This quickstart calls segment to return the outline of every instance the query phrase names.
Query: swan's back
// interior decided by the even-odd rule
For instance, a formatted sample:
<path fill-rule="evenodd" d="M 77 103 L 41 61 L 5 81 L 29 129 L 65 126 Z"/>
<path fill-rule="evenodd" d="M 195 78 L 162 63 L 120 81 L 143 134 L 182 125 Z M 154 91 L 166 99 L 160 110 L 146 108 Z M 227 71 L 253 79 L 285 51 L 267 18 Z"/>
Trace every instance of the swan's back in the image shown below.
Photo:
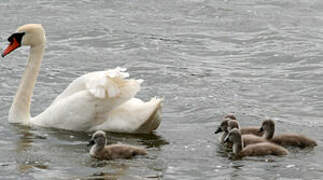
<path fill-rule="evenodd" d="M 262 142 L 264 143 L 252 144 L 250 145 L 245 147 L 239 154 L 240 157 L 249 156 L 256 156 L 273 155 L 287 155 L 288 153 L 288 151 L 284 148 L 278 145 L 276 145 L 272 143 L 266 142 Z"/>
<path fill-rule="evenodd" d="M 133 97 L 140 89 L 140 85 L 143 80 L 126 79 L 130 76 L 129 75 L 124 68 L 117 67 L 117 68 L 104 71 L 91 72 L 81 76 L 73 81 L 69 85 L 55 100 L 53 104 L 72 95 L 82 91 L 87 91 L 94 97 L 99 99 L 116 98 L 116 97 L 121 98 L 129 99 Z"/>
<path fill-rule="evenodd" d="M 303 135 L 295 134 L 281 134 L 283 135 L 278 135 L 273 137 L 271 140 L 271 142 L 284 146 L 291 146 L 303 148 L 308 147 L 312 147 L 317 146 L 317 143 L 313 140 Z"/>

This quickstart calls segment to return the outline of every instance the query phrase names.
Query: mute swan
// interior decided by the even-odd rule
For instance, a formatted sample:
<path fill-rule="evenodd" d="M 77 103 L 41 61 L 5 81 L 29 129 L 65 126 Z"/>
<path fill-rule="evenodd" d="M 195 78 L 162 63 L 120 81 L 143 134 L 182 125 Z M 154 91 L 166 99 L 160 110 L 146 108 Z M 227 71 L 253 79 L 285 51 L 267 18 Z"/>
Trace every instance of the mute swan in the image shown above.
<path fill-rule="evenodd" d="M 241 158 L 247 156 L 255 156 L 274 155 L 287 155 L 288 151 L 284 148 L 278 145 L 276 145 L 272 143 L 266 142 L 254 144 L 244 147 L 244 146 L 241 135 L 240 130 L 233 128 L 229 133 L 225 139 L 224 142 L 229 142 L 233 143 L 233 152 L 237 157 Z"/>
<path fill-rule="evenodd" d="M 282 134 L 275 136 L 274 135 L 275 129 L 275 125 L 274 121 L 269 119 L 270 120 L 267 120 L 263 121 L 262 125 L 259 131 L 261 131 L 265 132 L 264 137 L 271 142 L 284 146 L 291 146 L 303 148 L 308 147 L 312 147 L 317 146 L 317 143 L 313 140 L 303 135 L 297 134 Z"/>
<path fill-rule="evenodd" d="M 93 145 L 90 150 L 90 154 L 91 156 L 100 160 L 110 160 L 122 158 L 125 159 L 131 158 L 137 155 L 146 155 L 147 153 L 145 149 L 141 147 L 138 147 L 124 144 L 120 144 L 106 145 L 107 144 L 107 140 L 105 132 L 99 130 L 93 134 L 91 139 L 88 145 L 89 146 Z"/>
<path fill-rule="evenodd" d="M 144 102 L 139 99 L 133 98 L 140 89 L 141 80 L 127 79 L 129 75 L 124 69 L 120 68 L 105 71 L 93 72 L 84 75 L 74 80 L 54 101 L 44 112 L 35 117 L 30 117 L 30 103 L 32 92 L 36 82 L 42 60 L 46 42 L 45 31 L 41 24 L 28 24 L 22 26 L 8 38 L 9 44 L 2 54 L 2 58 L 14 50 L 23 45 L 30 46 L 30 52 L 28 62 L 12 105 L 10 109 L 8 118 L 10 123 L 20 123 L 26 125 L 36 125 L 46 127 L 51 127 L 69 130 L 82 131 L 95 131 L 100 129 L 106 131 L 132 133 L 150 133 L 160 125 L 160 112 L 162 99 L 153 98 L 148 102 Z"/>

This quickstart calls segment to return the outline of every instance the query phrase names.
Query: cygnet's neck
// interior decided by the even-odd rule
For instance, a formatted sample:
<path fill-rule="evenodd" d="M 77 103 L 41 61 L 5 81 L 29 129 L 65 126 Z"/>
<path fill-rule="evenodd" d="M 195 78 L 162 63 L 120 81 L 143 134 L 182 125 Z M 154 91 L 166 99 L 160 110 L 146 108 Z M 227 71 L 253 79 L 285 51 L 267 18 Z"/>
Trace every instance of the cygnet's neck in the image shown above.
<path fill-rule="evenodd" d="M 264 135 L 265 139 L 272 139 L 273 138 L 275 129 L 274 128 L 270 128 L 270 129 L 265 130 Z"/>
<path fill-rule="evenodd" d="M 106 144 L 106 138 L 102 137 L 99 137 L 96 141 L 94 145 L 92 147 L 90 151 L 90 154 L 93 155 L 97 152 L 102 150 L 102 148 L 103 150 Z"/>
<path fill-rule="evenodd" d="M 224 139 L 227 137 L 228 133 L 229 132 L 224 131 L 224 132 L 221 138 L 221 143 L 224 143 Z"/>
<path fill-rule="evenodd" d="M 242 139 L 243 138 L 241 138 L 237 139 L 234 143 L 233 141 L 233 145 L 232 149 L 234 154 L 238 155 L 242 150 L 244 146 Z"/>
<path fill-rule="evenodd" d="M 91 156 L 95 156 L 97 152 L 103 149 L 104 147 L 103 145 L 103 147 L 96 144 L 92 146 L 90 150 L 90 154 Z"/>

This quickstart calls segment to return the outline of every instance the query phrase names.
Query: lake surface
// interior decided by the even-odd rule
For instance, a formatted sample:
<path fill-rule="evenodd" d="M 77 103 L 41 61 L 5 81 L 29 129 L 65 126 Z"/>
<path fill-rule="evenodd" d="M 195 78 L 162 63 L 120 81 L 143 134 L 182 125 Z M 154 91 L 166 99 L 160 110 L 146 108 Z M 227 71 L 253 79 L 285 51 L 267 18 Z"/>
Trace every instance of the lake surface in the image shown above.
<path fill-rule="evenodd" d="M 47 48 L 32 101 L 32 116 L 42 112 L 71 81 L 84 73 L 121 66 L 127 67 L 132 77 L 145 79 L 138 97 L 148 101 L 153 96 L 164 97 L 162 123 L 153 135 L 133 135 L 109 133 L 110 141 L 146 146 L 150 155 L 129 160 L 120 160 L 99 162 L 89 157 L 86 145 L 90 134 L 35 127 L 31 128 L 9 124 L 6 117 L 26 63 L 29 48 L 21 48 L 0 61 L 0 119 L 0 179 L 92 179 L 105 177 L 109 179 L 235 179 L 319 179 L 323 177 L 323 129 L 323 1 L 317 0 L 221 0 L 164 0 L 160 1 L 128 0 L 81 0 L 77 1 L 63 0 L 1 0 L 0 5 L 0 35 L 1 49 L 7 46 L 6 38 L 19 26 L 28 23 L 41 23 L 45 27 L 47 35 Z M 228 113 L 234 113 L 243 125 L 259 125 L 264 118 L 271 118 L 276 121 L 278 132 L 295 132 L 304 134 L 317 140 L 319 145 L 313 149 L 290 149 L 290 154 L 285 157 L 275 157 L 271 156 L 231 160 L 219 143 L 219 136 L 213 133 L 223 118 Z"/>

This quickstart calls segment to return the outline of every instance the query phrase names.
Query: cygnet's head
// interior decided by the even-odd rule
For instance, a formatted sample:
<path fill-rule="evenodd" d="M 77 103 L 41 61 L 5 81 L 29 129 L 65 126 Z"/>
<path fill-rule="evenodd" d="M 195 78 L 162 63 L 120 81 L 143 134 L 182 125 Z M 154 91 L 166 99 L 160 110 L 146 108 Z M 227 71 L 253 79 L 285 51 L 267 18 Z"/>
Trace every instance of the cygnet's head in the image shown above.
<path fill-rule="evenodd" d="M 91 146 L 95 144 L 99 145 L 103 145 L 103 147 L 106 143 L 106 133 L 104 131 L 98 130 L 100 131 L 96 131 L 92 136 L 91 140 L 89 142 L 88 146 Z"/>
<path fill-rule="evenodd" d="M 275 130 L 275 124 L 273 120 L 269 119 L 264 121 L 263 122 L 261 128 L 260 127 L 259 132 L 261 132 L 265 131 L 270 132 Z"/>
<path fill-rule="evenodd" d="M 225 144 L 226 142 L 230 142 L 232 143 L 241 141 L 241 134 L 239 129 L 235 128 L 231 130 L 224 140 Z"/>
<path fill-rule="evenodd" d="M 229 132 L 233 129 L 235 128 L 240 129 L 239 122 L 235 120 L 232 120 L 228 121 L 227 133 L 228 132 Z"/>
<path fill-rule="evenodd" d="M 235 116 L 233 114 L 229 114 L 225 116 L 224 119 L 235 120 L 237 120 Z"/>
<path fill-rule="evenodd" d="M 221 132 L 225 132 L 228 133 L 231 129 L 235 128 L 239 129 L 240 126 L 239 125 L 238 121 L 234 120 L 225 119 L 225 120 L 221 122 L 220 126 L 218 128 L 214 133 L 216 134 Z"/>
<path fill-rule="evenodd" d="M 216 131 L 214 133 L 216 134 L 222 132 L 227 132 L 228 124 L 229 120 L 226 120 L 222 121 L 220 125 Z"/>
<path fill-rule="evenodd" d="M 46 41 L 45 32 L 41 24 L 27 24 L 18 28 L 16 32 L 11 35 L 8 39 L 9 43 L 8 47 L 4 50 L 1 56 L 4 57 L 16 49 L 22 46 L 22 45 L 31 46 L 36 46 L 40 45 L 44 46 Z"/>

